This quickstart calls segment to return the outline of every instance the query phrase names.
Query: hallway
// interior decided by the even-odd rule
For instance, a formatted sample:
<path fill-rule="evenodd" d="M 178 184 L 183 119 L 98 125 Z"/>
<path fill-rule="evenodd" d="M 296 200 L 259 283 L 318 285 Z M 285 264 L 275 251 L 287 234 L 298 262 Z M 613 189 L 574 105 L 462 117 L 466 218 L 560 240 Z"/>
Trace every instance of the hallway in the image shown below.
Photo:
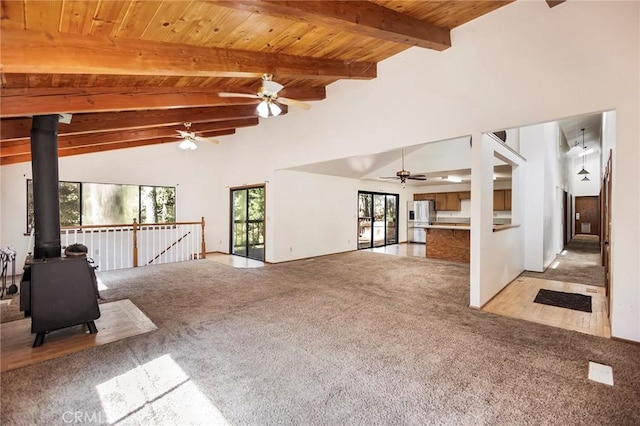
<path fill-rule="evenodd" d="M 525 271 L 482 308 L 485 311 L 501 315 L 602 337 L 611 338 L 611 332 L 608 314 L 608 300 L 605 293 L 604 282 L 604 267 L 601 266 L 599 241 L 597 236 L 587 235 L 576 235 L 543 273 Z M 591 312 L 587 312 L 533 302 L 541 289 L 591 297 Z"/>
<path fill-rule="evenodd" d="M 584 284 L 604 287 L 604 266 L 602 266 L 600 251 L 599 238 L 595 235 L 578 234 L 568 243 L 565 249 L 556 258 L 543 273 L 525 271 L 521 276 L 551 280 Z"/>

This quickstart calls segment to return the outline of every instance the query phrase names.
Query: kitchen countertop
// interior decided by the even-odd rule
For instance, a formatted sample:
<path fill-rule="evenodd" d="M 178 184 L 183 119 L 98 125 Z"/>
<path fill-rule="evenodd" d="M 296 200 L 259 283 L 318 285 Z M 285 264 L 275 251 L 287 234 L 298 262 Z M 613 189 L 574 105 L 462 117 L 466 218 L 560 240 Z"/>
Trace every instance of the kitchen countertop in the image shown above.
<path fill-rule="evenodd" d="M 470 225 L 428 225 L 423 227 L 426 229 L 441 229 L 460 230 L 471 230 Z"/>
<path fill-rule="evenodd" d="M 470 225 L 458 225 L 452 224 L 450 225 L 427 225 L 422 227 L 425 229 L 438 229 L 459 230 L 471 230 Z M 521 225 L 507 224 L 493 224 L 493 232 L 519 227 Z"/>

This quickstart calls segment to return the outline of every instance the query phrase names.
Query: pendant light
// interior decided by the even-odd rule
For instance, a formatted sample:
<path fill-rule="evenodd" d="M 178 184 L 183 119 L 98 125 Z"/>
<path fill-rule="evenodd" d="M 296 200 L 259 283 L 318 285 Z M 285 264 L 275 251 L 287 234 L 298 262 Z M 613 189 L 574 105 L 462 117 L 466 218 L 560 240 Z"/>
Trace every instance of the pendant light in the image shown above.
<path fill-rule="evenodd" d="M 586 175 L 590 173 L 585 169 L 585 157 L 587 156 L 582 156 L 583 161 L 583 165 L 581 171 L 578 172 L 578 175 Z M 583 128 L 581 129 L 582 133 L 582 143 L 583 153 L 586 148 L 585 147 L 585 143 L 584 136 L 585 128 Z M 589 180 L 588 178 L 586 179 L 582 179 L 582 181 Z"/>

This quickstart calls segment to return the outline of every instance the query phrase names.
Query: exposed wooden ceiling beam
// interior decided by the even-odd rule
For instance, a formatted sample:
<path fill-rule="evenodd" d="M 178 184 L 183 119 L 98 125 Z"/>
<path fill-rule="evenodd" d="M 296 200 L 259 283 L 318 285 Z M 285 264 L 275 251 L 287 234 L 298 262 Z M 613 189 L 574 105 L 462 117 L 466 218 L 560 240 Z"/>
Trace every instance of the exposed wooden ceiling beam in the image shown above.
<path fill-rule="evenodd" d="M 222 1 L 211 0 L 215 4 L 235 9 L 306 22 L 355 34 L 362 35 L 408 45 L 421 47 L 441 51 L 451 47 L 450 31 L 446 29 L 395 11 L 371 2 L 357 1 Z"/>
<path fill-rule="evenodd" d="M 177 130 L 185 130 L 184 125 L 174 126 L 143 129 L 122 131 L 99 132 L 87 134 L 81 134 L 61 136 L 58 137 L 58 149 L 62 150 L 88 146 L 126 142 L 150 139 L 155 139 L 163 137 L 172 137 L 175 141 L 179 141 Z M 224 130 L 258 125 L 259 121 L 257 117 L 252 117 L 243 119 L 194 124 L 192 129 L 197 135 Z M 2 142 L 0 146 L 0 157 L 5 157 L 25 154 L 30 153 L 31 149 L 30 138 Z"/>
<path fill-rule="evenodd" d="M 48 89 L 27 89 L 3 90 L 1 95 L 0 116 L 4 118 L 63 113 L 80 113 L 173 108 L 198 107 L 229 105 L 255 105 L 258 101 L 247 98 L 222 98 L 218 96 L 219 89 L 202 89 L 198 92 L 176 88 L 158 88 L 154 89 L 136 88 L 93 88 L 75 89 L 71 88 L 62 93 L 62 88 L 56 95 L 41 94 Z M 279 93 L 284 97 L 306 101 L 323 100 L 326 96 L 326 91 L 324 87 L 314 88 L 285 88 Z M 245 88 L 237 91 L 249 93 L 256 92 L 258 88 Z M 24 90 L 30 92 L 25 95 Z"/>
<path fill-rule="evenodd" d="M 99 152 L 103 152 L 111 150 L 130 148 L 167 143 L 174 143 L 178 141 L 174 138 L 166 137 L 151 139 L 127 142 L 78 147 L 67 149 L 59 149 L 58 154 L 61 157 Z M 19 155 L 0 158 L 0 166 L 14 164 L 31 161 L 31 154 L 22 154 Z M 215 137 L 235 134 L 235 130 L 223 130 L 215 132 L 206 132 L 201 136 L 208 137 Z"/>
<path fill-rule="evenodd" d="M 77 114 L 73 116 L 70 124 L 59 124 L 58 131 L 58 136 L 91 133 L 102 131 L 111 131 L 139 129 L 153 127 L 179 125 L 188 121 L 194 123 L 233 120 L 244 118 L 257 117 L 256 105 L 235 105 L 198 108 L 183 108 L 163 110 L 131 111 Z M 0 120 L 0 138 L 5 141 L 30 137 L 32 118 L 9 118 Z M 282 115 L 287 113 L 287 105 L 282 105 Z"/>
<path fill-rule="evenodd" d="M 546 0 L 547 5 L 548 3 L 549 8 L 552 8 L 560 4 L 565 2 L 565 0 Z"/>
<path fill-rule="evenodd" d="M 2 64 L 4 73 L 14 73 L 139 75 L 186 76 L 225 77 L 260 77 L 265 73 L 301 78 L 318 77 L 371 79 L 376 77 L 376 63 L 347 61 L 261 52 L 232 50 L 220 48 L 194 46 L 142 40 L 89 36 L 67 33 L 51 33 L 3 28 L 0 46 L 3 53 Z"/>

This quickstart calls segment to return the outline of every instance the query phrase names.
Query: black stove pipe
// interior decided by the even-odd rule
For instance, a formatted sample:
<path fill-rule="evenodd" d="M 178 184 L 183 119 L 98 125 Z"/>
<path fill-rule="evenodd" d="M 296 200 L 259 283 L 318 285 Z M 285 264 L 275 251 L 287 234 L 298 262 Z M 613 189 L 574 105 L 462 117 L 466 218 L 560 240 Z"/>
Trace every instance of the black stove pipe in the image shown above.
<path fill-rule="evenodd" d="M 58 114 L 34 116 L 32 120 L 31 137 L 31 150 L 34 204 L 35 238 L 34 259 L 61 257 L 60 220 L 59 190 L 58 153 Z"/>

